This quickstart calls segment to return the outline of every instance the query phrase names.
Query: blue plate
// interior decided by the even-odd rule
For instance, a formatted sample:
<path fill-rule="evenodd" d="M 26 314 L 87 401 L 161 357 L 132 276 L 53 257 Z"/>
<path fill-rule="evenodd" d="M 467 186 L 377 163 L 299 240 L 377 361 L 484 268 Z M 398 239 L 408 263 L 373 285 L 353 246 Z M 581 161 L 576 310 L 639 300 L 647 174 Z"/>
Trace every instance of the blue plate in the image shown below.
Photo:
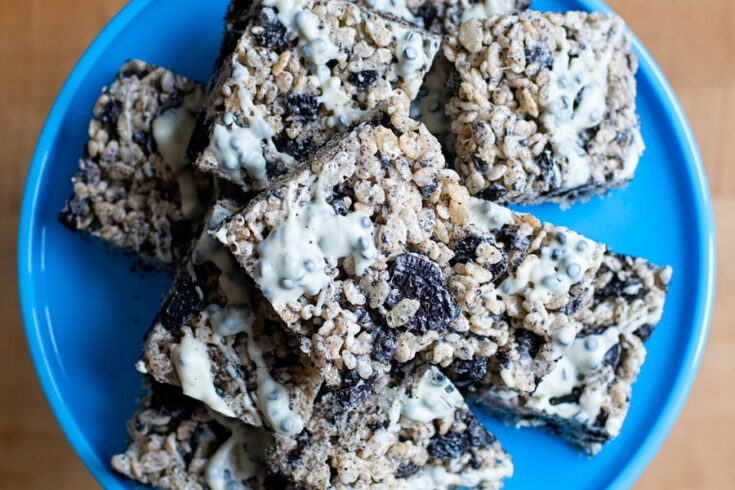
<path fill-rule="evenodd" d="M 111 81 L 118 67 L 128 58 L 139 58 L 174 69 L 191 78 L 206 82 L 218 51 L 226 0 L 134 0 L 109 23 L 77 64 L 62 89 L 42 130 L 28 174 L 21 213 L 18 247 L 18 271 L 22 313 L 31 354 L 45 394 L 68 439 L 90 471 L 105 488 L 130 488 L 131 484 L 113 475 L 108 464 L 112 455 L 124 449 L 125 423 L 136 407 L 135 399 L 140 393 L 140 377 L 133 368 L 144 335 L 172 278 L 164 273 L 141 273 L 131 270 L 131 259 L 107 253 L 64 229 L 55 219 L 70 191 L 69 181 L 86 140 L 87 124 L 101 87 Z M 516 475 L 507 482 L 507 489 L 547 486 L 569 488 L 628 487 L 650 461 L 674 423 L 692 383 L 704 345 L 711 309 L 714 279 L 714 239 L 711 204 L 701 161 L 691 132 L 673 92 L 648 53 L 636 39 L 634 47 L 639 56 L 638 105 L 647 148 L 633 182 L 625 188 L 564 211 L 551 204 L 526 208 L 542 219 L 572 228 L 621 252 L 644 257 L 656 263 L 673 265 L 674 271 L 663 319 L 647 345 L 649 354 L 633 390 L 632 405 L 620 436 L 593 459 L 583 457 L 555 438 L 531 429 L 514 430 L 483 414 L 479 415 L 513 457 Z M 599 0 L 537 0 L 533 6 L 538 10 L 610 10 Z"/>

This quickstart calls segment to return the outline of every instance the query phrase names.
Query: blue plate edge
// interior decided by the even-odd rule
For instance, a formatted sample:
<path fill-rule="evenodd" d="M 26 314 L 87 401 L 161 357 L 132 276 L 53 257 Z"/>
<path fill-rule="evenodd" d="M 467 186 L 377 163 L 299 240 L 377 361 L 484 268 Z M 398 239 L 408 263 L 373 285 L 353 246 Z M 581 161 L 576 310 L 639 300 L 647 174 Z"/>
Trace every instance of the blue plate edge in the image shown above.
<path fill-rule="evenodd" d="M 55 380 L 45 368 L 49 361 L 40 342 L 40 327 L 37 317 L 39 310 L 33 294 L 34 286 L 32 270 L 32 256 L 34 223 L 32 218 L 37 204 L 40 184 L 40 176 L 44 168 L 55 130 L 72 101 L 72 95 L 80 84 L 93 59 L 97 56 L 107 42 L 114 37 L 135 17 L 154 0 L 131 0 L 107 23 L 79 58 L 63 85 L 50 110 L 35 147 L 24 186 L 19 223 L 17 250 L 17 266 L 20 306 L 23 325 L 33 364 L 44 394 L 59 425 L 67 440 L 96 481 L 104 488 L 108 488 L 116 483 L 110 472 L 107 464 L 99 459 L 80 430 L 66 404 L 59 394 Z"/>
<path fill-rule="evenodd" d="M 100 32 L 74 66 L 55 101 L 44 124 L 32 157 L 23 193 L 18 235 L 17 267 L 21 311 L 26 336 L 35 370 L 52 411 L 67 439 L 89 471 L 104 488 L 114 483 L 106 463 L 100 460 L 89 445 L 57 390 L 55 380 L 46 368 L 49 360 L 40 341 L 39 310 L 32 293 L 34 289 L 31 260 L 34 225 L 32 218 L 37 204 L 40 181 L 39 177 L 45 166 L 49 148 L 55 130 L 71 102 L 71 96 L 83 78 L 83 72 L 89 69 L 87 60 L 96 56 L 104 44 L 154 0 L 132 0 L 121 9 Z M 627 488 L 636 480 L 653 458 L 673 426 L 685 402 L 697 372 L 705 344 L 712 312 L 715 278 L 715 235 L 712 205 L 703 164 L 694 136 L 676 96 L 660 69 L 638 38 L 633 36 L 634 48 L 643 64 L 650 70 L 652 84 L 666 96 L 665 109 L 674 127 L 685 154 L 686 165 L 696 202 L 699 243 L 700 288 L 696 304 L 695 326 L 682 363 L 683 369 L 679 372 L 665 406 L 648 435 L 633 457 L 612 482 L 611 488 Z M 612 10 L 600 0 L 586 0 L 592 10 L 608 12 Z"/>
<path fill-rule="evenodd" d="M 703 287 L 699 289 L 699 296 L 695 302 L 697 306 L 695 326 L 681 366 L 690 366 L 679 372 L 666 403 L 666 408 L 658 418 L 655 425 L 643 443 L 611 484 L 610 488 L 629 488 L 642 473 L 658 451 L 671 430 L 682 409 L 690 391 L 699 368 L 711 320 L 716 274 L 716 247 L 713 211 L 711 197 L 702 159 L 692 130 L 682 107 L 671 86 L 653 57 L 634 33 L 631 30 L 633 48 L 639 58 L 639 64 L 649 67 L 652 84 L 662 90 L 669 103 L 664 106 L 685 152 L 687 167 L 697 206 L 698 237 L 701 237 L 699 262 L 700 268 L 699 280 Z M 604 12 L 614 12 L 601 0 L 588 0 L 592 9 Z"/>
<path fill-rule="evenodd" d="M 669 104 L 665 104 L 666 111 L 674 125 L 676 131 L 686 153 L 687 170 L 690 175 L 698 210 L 696 214 L 699 234 L 702 239 L 699 244 L 700 254 L 699 259 L 700 271 L 699 280 L 703 287 L 699 288 L 699 296 L 694 303 L 697 307 L 695 322 L 697 326 L 693 331 L 682 365 L 689 367 L 678 374 L 674 387 L 666 403 L 667 408 L 661 415 L 647 438 L 624 469 L 613 482 L 610 488 L 629 488 L 649 464 L 671 430 L 683 407 L 695 379 L 704 349 L 711 319 L 714 296 L 716 269 L 715 231 L 711 198 L 702 160 L 693 133 L 683 110 L 673 90 L 653 58 L 636 36 L 633 35 L 633 48 L 648 66 L 651 72 L 653 84 L 664 92 Z M 594 3 L 601 5 L 601 9 L 610 10 L 599 0 L 588 0 Z"/>

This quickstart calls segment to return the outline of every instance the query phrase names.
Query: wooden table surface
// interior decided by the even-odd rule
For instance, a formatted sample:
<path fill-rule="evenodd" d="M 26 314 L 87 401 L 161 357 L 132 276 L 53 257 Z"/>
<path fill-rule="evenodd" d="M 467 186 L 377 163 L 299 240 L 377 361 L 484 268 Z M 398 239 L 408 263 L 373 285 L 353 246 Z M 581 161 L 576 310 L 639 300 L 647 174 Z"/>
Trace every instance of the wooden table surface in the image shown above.
<path fill-rule="evenodd" d="M 718 254 L 717 288 L 710 334 L 699 373 L 685 407 L 662 448 L 634 487 L 641 489 L 733 488 L 735 484 L 735 417 L 735 390 L 730 383 L 735 372 L 735 329 L 725 306 L 735 293 L 735 168 L 731 147 L 735 136 L 735 4 L 730 0 L 608 0 L 609 5 L 621 14 L 654 56 L 676 91 L 693 127 L 705 164 L 714 204 Z M 15 236 L 24 180 L 35 141 L 55 96 L 79 56 L 100 29 L 122 7 L 126 0 L 0 0 L 0 253 L 0 407 L 0 488 L 79 489 L 97 486 L 66 441 L 45 400 L 35 376 L 22 331 L 16 288 Z"/>

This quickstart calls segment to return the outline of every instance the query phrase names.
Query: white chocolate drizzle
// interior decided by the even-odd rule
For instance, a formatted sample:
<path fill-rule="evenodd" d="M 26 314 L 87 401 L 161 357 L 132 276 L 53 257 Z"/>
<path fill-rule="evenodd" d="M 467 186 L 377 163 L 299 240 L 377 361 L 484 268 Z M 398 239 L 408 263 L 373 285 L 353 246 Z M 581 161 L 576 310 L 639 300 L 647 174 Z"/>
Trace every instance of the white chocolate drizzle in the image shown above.
<path fill-rule="evenodd" d="M 282 303 L 293 301 L 305 294 L 316 296 L 326 287 L 329 279 L 326 273 L 328 259 L 335 260 L 350 256 L 354 263 L 356 274 L 361 276 L 376 259 L 377 253 L 373 237 L 374 226 L 368 215 L 360 211 L 351 212 L 344 216 L 339 215 L 318 194 L 314 201 L 301 210 L 291 209 L 286 220 L 273 229 L 258 246 L 259 257 L 254 276 L 266 297 Z"/>
<path fill-rule="evenodd" d="M 194 250 L 193 259 L 194 264 L 201 264 L 209 261 L 216 265 L 220 272 L 219 283 L 227 298 L 228 304 L 237 305 L 246 305 L 250 303 L 250 298 L 246 289 L 239 284 L 242 279 L 237 277 L 239 269 L 228 249 L 211 236 L 212 231 L 218 227 L 223 221 L 231 215 L 231 211 L 226 208 L 219 203 L 215 203 L 210 217 L 207 223 L 207 233 L 203 233 Z"/>
<path fill-rule="evenodd" d="M 194 180 L 188 165 L 186 153 L 187 147 L 196 123 L 196 115 L 201 97 L 201 91 L 197 89 L 185 96 L 181 106 L 169 109 L 155 117 L 151 125 L 153 137 L 156 143 L 157 150 L 164 162 L 176 176 L 180 193 L 182 215 L 187 219 L 197 219 L 203 212 Z"/>
<path fill-rule="evenodd" d="M 436 367 L 432 366 L 424 371 L 409 396 L 397 397 L 391 405 L 388 415 L 390 424 L 386 432 L 399 430 L 398 422 L 401 416 L 425 424 L 435 420 L 445 419 L 452 416 L 458 407 L 464 406 L 463 398 L 451 382 Z M 475 488 L 484 482 L 494 482 L 512 476 L 512 464 L 506 459 L 497 462 L 497 466 L 477 469 L 466 469 L 460 472 L 450 472 L 443 466 L 427 464 L 421 468 L 420 472 L 404 480 L 400 488 L 413 489 L 427 489 L 446 490 L 461 487 Z"/>
<path fill-rule="evenodd" d="M 549 75 L 550 79 L 547 98 L 545 104 L 546 111 L 540 117 L 541 122 L 551 134 L 551 143 L 555 160 L 566 159 L 566 167 L 562 177 L 562 187 L 573 188 L 586 184 L 591 176 L 590 160 L 584 148 L 580 145 L 579 138 L 581 133 L 600 124 L 603 120 L 607 110 L 608 76 L 608 68 L 619 38 L 623 35 L 625 27 L 619 18 L 612 22 L 606 22 L 597 30 L 601 36 L 610 29 L 616 30 L 614 37 L 606 41 L 608 47 L 598 59 L 590 47 L 581 44 L 578 55 L 572 59 L 570 55 L 570 43 L 565 37 L 561 41 L 561 51 L 554 56 L 554 63 Z"/>
<path fill-rule="evenodd" d="M 259 133 L 253 126 L 245 128 L 236 125 L 233 119 L 229 118 L 231 122 L 227 125 L 216 124 L 213 131 L 213 141 L 214 149 L 217 160 L 220 164 L 220 170 L 224 173 L 234 182 L 240 185 L 245 184 L 241 171 L 244 169 L 253 182 L 256 189 L 262 187 L 267 177 L 265 160 L 261 146 L 261 142 L 265 137 L 263 133 Z"/>
<path fill-rule="evenodd" d="M 273 141 L 274 131 L 265 119 L 267 114 L 262 106 L 253 104 L 251 96 L 245 88 L 246 82 L 250 76 L 248 69 L 237 61 L 233 61 L 233 68 L 231 77 L 226 84 L 231 87 L 235 87 L 243 116 L 248 126 L 244 127 L 238 126 L 235 121 L 235 116 L 229 112 L 224 115 L 222 124 L 215 124 L 213 131 L 213 147 L 216 159 L 220 164 L 219 169 L 234 182 L 243 186 L 242 169 L 246 172 L 252 181 L 254 189 L 262 189 L 267 181 L 267 175 L 265 153 L 265 148 L 290 168 L 296 160 L 290 155 L 278 151 Z"/>
<path fill-rule="evenodd" d="M 421 423 L 427 423 L 436 419 L 443 419 L 454 413 L 455 409 L 464 403 L 462 397 L 452 383 L 437 369 L 433 366 L 425 371 L 414 388 L 409 399 L 402 404 L 401 415 Z"/>
<path fill-rule="evenodd" d="M 502 294 L 511 295 L 521 292 L 531 301 L 545 303 L 552 298 L 567 293 L 572 285 L 581 281 L 585 273 L 594 263 L 595 257 L 599 246 L 592 241 L 574 232 L 567 230 L 558 230 L 549 245 L 541 247 L 539 255 L 529 254 L 514 272 L 500 284 L 500 290 Z"/>
<path fill-rule="evenodd" d="M 211 490 L 243 490 L 247 488 L 244 483 L 248 479 L 262 475 L 265 464 L 265 450 L 272 445 L 273 439 L 264 429 L 236 422 L 225 424 L 230 428 L 231 434 L 210 459 L 205 470 L 205 481 Z"/>
<path fill-rule="evenodd" d="M 510 209 L 492 202 L 472 197 L 470 203 L 470 207 L 472 214 L 472 224 L 484 230 L 490 231 L 501 228 L 506 225 L 514 222 L 513 213 Z"/>
<path fill-rule="evenodd" d="M 303 8 L 303 0 L 265 0 L 263 4 L 277 9 L 277 18 L 289 31 L 297 33 L 299 37 L 298 47 L 306 59 L 309 70 L 312 74 L 310 81 L 322 94 L 316 98 L 332 115 L 327 122 L 330 127 L 338 127 L 345 128 L 365 114 L 363 110 L 356 106 L 352 99 L 343 88 L 341 80 L 337 77 L 332 76 L 330 68 L 326 64 L 329 60 L 336 59 L 340 49 L 330 40 L 328 23 L 320 27 L 320 19 L 313 13 Z"/>
<path fill-rule="evenodd" d="M 528 405 L 547 413 L 570 419 L 575 417 L 583 422 L 595 421 L 603 402 L 604 386 L 596 390 L 585 390 L 581 395 L 579 402 L 571 402 L 552 404 L 552 398 L 557 398 L 571 393 L 575 387 L 580 387 L 586 374 L 599 370 L 606 353 L 619 342 L 620 330 L 614 325 L 598 335 L 589 335 L 576 338 L 568 350 L 559 360 L 553 370 L 542 379 L 529 401 Z"/>
<path fill-rule="evenodd" d="M 255 336 L 253 329 L 254 313 L 248 305 L 227 305 L 224 309 L 212 304 L 210 308 L 212 326 L 214 331 L 213 340 L 218 343 L 224 337 L 244 332 L 247 336 L 247 346 L 248 356 L 256 368 L 257 392 L 253 394 L 259 409 L 269 427 L 281 436 L 292 436 L 298 434 L 303 428 L 303 421 L 298 413 L 289 408 L 289 394 L 286 388 L 273 378 L 264 359 L 261 347 Z"/>
<path fill-rule="evenodd" d="M 201 401 L 214 410 L 229 417 L 235 417 L 234 413 L 216 391 L 213 380 L 210 361 L 207 346 L 195 338 L 187 331 L 179 344 L 172 345 L 172 357 L 184 394 Z"/>
<path fill-rule="evenodd" d="M 227 297 L 227 304 L 223 307 L 211 305 L 207 308 L 213 332 L 213 341 L 219 345 L 224 337 L 245 333 L 247 337 L 247 348 L 249 357 L 256 367 L 257 392 L 251 394 L 266 422 L 277 434 L 287 436 L 298 434 L 303 428 L 303 420 L 297 412 L 290 409 L 289 403 L 290 399 L 287 389 L 273 378 L 264 359 L 261 346 L 255 336 L 253 328 L 255 317 L 247 290 L 241 286 L 237 277 L 237 267 L 228 250 L 208 234 L 204 235 L 196 247 L 195 262 L 200 263 L 207 261 L 213 262 L 221 271 L 219 279 L 221 287 Z M 209 231 L 213 230 L 229 216 L 229 211 L 217 203 L 206 226 Z M 210 374 L 209 381 L 210 386 L 198 386 L 199 391 L 209 393 L 208 400 L 214 388 L 213 381 Z M 206 356 L 207 368 L 209 374 L 209 359 L 204 343 L 197 349 Z M 226 415 L 233 416 L 215 407 L 210 405 L 214 409 Z M 201 358 L 199 362 L 203 364 L 205 359 Z M 190 395 L 205 402 L 202 398 Z"/>
<path fill-rule="evenodd" d="M 556 360 L 566 353 L 575 340 L 575 337 L 578 330 L 579 324 L 573 323 L 564 326 L 555 331 L 552 336 L 550 356 L 552 360 Z"/>
<path fill-rule="evenodd" d="M 287 389 L 272 377 L 264 360 L 261 347 L 254 337 L 251 325 L 246 330 L 248 334 L 247 350 L 251 361 L 256 365 L 257 391 L 257 403 L 268 425 L 278 434 L 284 436 L 292 436 L 301 432 L 304 426 L 304 422 L 298 413 L 289 408 L 289 395 Z"/>
<path fill-rule="evenodd" d="M 424 39 L 420 33 L 415 29 L 411 29 L 398 24 L 390 25 L 396 40 L 396 57 L 398 61 L 397 70 L 403 80 L 410 98 L 413 99 L 418 93 L 423 81 L 422 71 L 429 69 L 433 60 L 433 54 L 435 54 L 439 47 L 438 42 L 432 39 L 429 46 L 430 54 L 424 47 Z"/>

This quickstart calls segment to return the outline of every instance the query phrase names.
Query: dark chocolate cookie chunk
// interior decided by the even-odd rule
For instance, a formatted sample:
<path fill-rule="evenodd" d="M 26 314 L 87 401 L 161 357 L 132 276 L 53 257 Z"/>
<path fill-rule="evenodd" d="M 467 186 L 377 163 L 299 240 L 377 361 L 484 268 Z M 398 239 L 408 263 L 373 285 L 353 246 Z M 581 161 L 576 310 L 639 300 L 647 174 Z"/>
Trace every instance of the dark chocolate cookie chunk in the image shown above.
<path fill-rule="evenodd" d="M 403 299 L 419 300 L 420 304 L 417 313 L 402 327 L 409 331 L 424 334 L 429 330 L 444 331 L 459 314 L 459 310 L 447 288 L 446 283 L 438 266 L 416 254 L 402 254 L 395 259 L 390 266 L 390 282 L 391 292 L 388 297 L 387 304 L 392 307 Z"/>

